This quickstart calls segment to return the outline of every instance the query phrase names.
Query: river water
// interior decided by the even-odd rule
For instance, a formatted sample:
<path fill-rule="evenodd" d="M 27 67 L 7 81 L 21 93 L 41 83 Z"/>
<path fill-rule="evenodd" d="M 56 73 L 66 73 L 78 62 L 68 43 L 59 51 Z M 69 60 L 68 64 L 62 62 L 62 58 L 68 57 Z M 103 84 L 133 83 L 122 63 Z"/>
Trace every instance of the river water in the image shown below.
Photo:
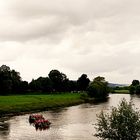
<path fill-rule="evenodd" d="M 42 131 L 37 130 L 31 125 L 28 123 L 29 114 L 11 117 L 12 118 L 0 118 L 0 140 L 97 140 L 97 139 L 94 135 L 96 131 L 95 130 L 95 125 L 97 117 L 95 116 L 98 114 L 103 110 L 106 111 L 110 111 L 111 107 L 113 106 L 117 106 L 117 105 L 123 97 L 124 98 L 128 101 L 133 101 L 133 102 L 137 108 L 140 108 L 140 98 L 137 96 L 132 96 L 128 94 L 110 94 L 109 98 L 106 102 L 98 103 L 88 103 L 70 107 L 67 107 L 62 109 L 50 111 L 39 112 L 38 114 L 41 114 L 46 118 L 52 122 L 52 124 L 50 128 L 46 130 Z"/>

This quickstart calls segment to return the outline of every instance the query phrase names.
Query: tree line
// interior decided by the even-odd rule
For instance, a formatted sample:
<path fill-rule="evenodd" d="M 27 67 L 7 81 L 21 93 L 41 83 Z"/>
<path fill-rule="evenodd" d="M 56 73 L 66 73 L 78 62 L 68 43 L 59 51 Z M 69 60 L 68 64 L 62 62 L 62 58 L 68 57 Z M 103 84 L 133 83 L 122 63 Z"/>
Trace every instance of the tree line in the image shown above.
<path fill-rule="evenodd" d="M 20 73 L 14 70 L 11 70 L 9 66 L 3 65 L 0 68 L 0 95 L 13 94 L 17 93 L 19 94 L 31 92 L 44 92 L 48 93 L 55 92 L 70 92 L 87 91 L 87 92 L 90 97 L 94 97 L 98 98 L 99 97 L 104 98 L 102 97 L 107 97 L 109 92 L 111 92 L 111 88 L 108 87 L 108 83 L 105 79 L 104 77 L 99 77 L 101 76 L 95 77 L 91 82 L 90 80 L 86 74 L 82 74 L 77 80 L 69 80 L 69 78 L 63 73 L 58 70 L 51 70 L 48 75 L 49 76 L 44 77 L 40 77 L 36 79 L 32 79 L 32 81 L 31 82 L 23 81 L 20 75 Z M 126 87 L 115 87 L 115 89 L 125 89 L 129 90 L 130 94 L 140 94 L 140 84 L 139 80 L 133 80 L 131 85 Z"/>
<path fill-rule="evenodd" d="M 89 97 L 102 98 L 103 98 L 107 97 L 109 92 L 108 88 L 108 84 L 104 77 L 101 77 L 99 76 L 93 79 L 93 81 L 90 81 L 86 74 L 82 74 L 77 80 L 69 80 L 67 76 L 63 73 L 57 70 L 51 70 L 48 75 L 47 77 L 40 77 L 36 79 L 32 79 L 32 81 L 28 83 L 27 81 L 23 81 L 21 77 L 20 78 L 20 73 L 14 70 L 11 70 L 10 67 L 6 66 L 7 65 L 2 65 L 0 68 L 0 93 L 1 95 L 12 94 L 19 94 L 31 92 L 43 92 L 47 93 L 58 92 L 71 92 L 86 91 Z"/>
<path fill-rule="evenodd" d="M 23 81 L 20 75 L 20 73 L 14 70 L 11 70 L 9 66 L 3 65 L 0 68 L 0 92 L 1 96 L 3 94 L 16 93 L 35 92 L 67 92 L 86 91 L 87 88 L 90 82 L 90 81 L 86 74 L 82 74 L 77 80 L 69 80 L 67 76 L 63 73 L 57 70 L 51 70 L 48 75 L 49 76 L 44 77 L 40 77 L 36 79 L 32 79 L 32 81 L 31 82 Z"/>

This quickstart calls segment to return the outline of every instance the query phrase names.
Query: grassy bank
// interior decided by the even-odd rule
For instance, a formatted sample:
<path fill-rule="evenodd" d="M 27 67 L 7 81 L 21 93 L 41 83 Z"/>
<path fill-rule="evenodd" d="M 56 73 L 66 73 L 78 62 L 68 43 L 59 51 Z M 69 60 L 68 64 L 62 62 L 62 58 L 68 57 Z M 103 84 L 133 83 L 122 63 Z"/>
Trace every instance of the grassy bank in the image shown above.
<path fill-rule="evenodd" d="M 14 115 L 18 114 L 22 114 L 24 112 L 28 112 L 39 111 L 51 109 L 59 107 L 64 107 L 73 105 L 83 103 L 84 101 L 79 97 L 81 97 L 79 93 L 65 93 L 61 94 L 45 95 L 20 95 L 4 96 L 0 96 L 0 116 L 2 116 L 6 114 L 14 114 Z"/>
<path fill-rule="evenodd" d="M 129 90 L 115 90 L 114 94 L 115 93 L 125 94 L 129 94 Z"/>

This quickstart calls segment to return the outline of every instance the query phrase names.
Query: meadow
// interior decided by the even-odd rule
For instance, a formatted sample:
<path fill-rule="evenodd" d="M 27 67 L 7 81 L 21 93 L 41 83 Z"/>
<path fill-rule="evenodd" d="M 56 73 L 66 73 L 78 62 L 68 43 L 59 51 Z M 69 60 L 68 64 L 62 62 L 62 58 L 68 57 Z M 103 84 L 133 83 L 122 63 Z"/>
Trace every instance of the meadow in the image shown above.
<path fill-rule="evenodd" d="M 14 95 L 4 96 L 0 96 L 0 116 L 4 116 L 5 114 L 10 115 L 16 115 L 24 113 L 28 113 L 33 112 L 46 110 L 53 109 L 60 107 L 64 107 L 74 105 L 79 104 L 84 102 L 85 101 L 81 99 L 81 94 L 79 93 L 62 93 L 60 94 L 52 94 L 46 95 L 42 94 L 36 95 Z"/>
<path fill-rule="evenodd" d="M 115 93 L 125 94 L 129 94 L 129 90 L 122 90 L 118 89 L 120 90 L 115 90 Z"/>

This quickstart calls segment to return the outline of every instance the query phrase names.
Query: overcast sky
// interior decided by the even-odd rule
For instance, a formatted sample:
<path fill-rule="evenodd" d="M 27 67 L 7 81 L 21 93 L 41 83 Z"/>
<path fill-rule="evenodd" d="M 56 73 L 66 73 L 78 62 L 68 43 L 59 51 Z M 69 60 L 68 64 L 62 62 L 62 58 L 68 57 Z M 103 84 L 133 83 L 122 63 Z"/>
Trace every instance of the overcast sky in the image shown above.
<path fill-rule="evenodd" d="M 104 76 L 107 81 L 115 83 L 123 83 L 130 84 L 134 78 L 140 80 L 140 7 L 140 0 L 27 0 L 0 0 L 0 65 L 4 64 L 10 66 L 10 68 L 19 71 L 23 80 L 31 81 L 33 77 L 35 79 L 41 76 L 46 77 L 52 69 L 57 69 L 61 72 L 65 73 L 69 79 L 75 80 L 85 72 L 91 80 L 97 76 Z"/>

